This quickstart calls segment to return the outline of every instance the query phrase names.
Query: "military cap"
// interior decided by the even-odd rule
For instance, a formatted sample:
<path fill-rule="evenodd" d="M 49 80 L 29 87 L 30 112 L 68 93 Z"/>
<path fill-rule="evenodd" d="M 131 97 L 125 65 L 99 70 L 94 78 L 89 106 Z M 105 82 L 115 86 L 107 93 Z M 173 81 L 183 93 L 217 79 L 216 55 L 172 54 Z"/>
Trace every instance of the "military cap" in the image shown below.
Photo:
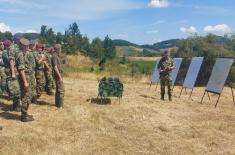
<path fill-rule="evenodd" d="M 8 47 L 13 43 L 11 41 L 7 39 L 7 41 L 6 39 L 3 43 L 4 46 Z"/>
<path fill-rule="evenodd" d="M 55 44 L 54 48 L 56 49 L 60 49 L 61 48 L 61 44 Z"/>
<path fill-rule="evenodd" d="M 20 40 L 21 45 L 28 46 L 30 43 L 28 39 L 23 38 L 21 39 Z"/>

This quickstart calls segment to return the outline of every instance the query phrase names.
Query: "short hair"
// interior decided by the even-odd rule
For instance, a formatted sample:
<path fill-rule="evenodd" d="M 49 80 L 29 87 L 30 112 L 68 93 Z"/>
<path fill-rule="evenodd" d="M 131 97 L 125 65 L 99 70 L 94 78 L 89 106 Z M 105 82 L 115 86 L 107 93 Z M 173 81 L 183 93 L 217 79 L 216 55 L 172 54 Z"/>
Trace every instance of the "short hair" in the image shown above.
<path fill-rule="evenodd" d="M 165 54 L 166 54 L 170 52 L 169 50 L 165 50 L 164 53 Z"/>

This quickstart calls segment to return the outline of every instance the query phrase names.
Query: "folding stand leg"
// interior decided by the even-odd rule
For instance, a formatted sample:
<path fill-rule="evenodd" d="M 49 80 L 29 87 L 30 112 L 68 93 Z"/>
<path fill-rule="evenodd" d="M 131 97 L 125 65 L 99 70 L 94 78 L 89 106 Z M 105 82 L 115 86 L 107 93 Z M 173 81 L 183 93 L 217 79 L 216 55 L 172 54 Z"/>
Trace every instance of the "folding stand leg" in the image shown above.
<path fill-rule="evenodd" d="M 232 98 L 233 96 L 234 107 L 235 105 L 235 101 L 233 89 L 231 86 Z"/>
<path fill-rule="evenodd" d="M 179 98 L 181 97 L 182 93 L 184 88 L 182 87 Z"/>
<path fill-rule="evenodd" d="M 192 96 L 194 89 L 192 89 L 190 93 L 189 100 L 190 98 L 193 102 Z"/>
<path fill-rule="evenodd" d="M 220 94 L 217 100 L 215 107 L 216 108 L 218 103 L 221 96 L 221 94 Z"/>
<path fill-rule="evenodd" d="M 157 90 L 159 82 L 157 82 L 156 87 L 155 91 L 156 90 Z"/>
<path fill-rule="evenodd" d="M 209 100 L 211 101 L 211 99 L 209 93 L 210 92 L 207 92 Z"/>
<path fill-rule="evenodd" d="M 187 96 L 187 89 L 185 87 L 185 92 Z"/>
<path fill-rule="evenodd" d="M 202 99 L 200 103 L 202 104 L 203 102 L 204 96 L 205 98 L 206 90 L 203 95 Z"/>

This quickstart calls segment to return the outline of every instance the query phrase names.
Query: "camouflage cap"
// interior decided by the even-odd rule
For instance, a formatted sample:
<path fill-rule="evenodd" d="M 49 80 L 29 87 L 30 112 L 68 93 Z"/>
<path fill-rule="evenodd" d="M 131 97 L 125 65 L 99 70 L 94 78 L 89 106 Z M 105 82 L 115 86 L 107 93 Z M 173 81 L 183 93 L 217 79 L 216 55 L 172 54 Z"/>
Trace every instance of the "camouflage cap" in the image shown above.
<path fill-rule="evenodd" d="M 60 49 L 61 48 L 61 44 L 55 44 L 54 48 L 56 49 Z"/>
<path fill-rule="evenodd" d="M 20 40 L 21 45 L 28 46 L 29 46 L 30 43 L 28 39 L 23 38 L 21 39 Z"/>

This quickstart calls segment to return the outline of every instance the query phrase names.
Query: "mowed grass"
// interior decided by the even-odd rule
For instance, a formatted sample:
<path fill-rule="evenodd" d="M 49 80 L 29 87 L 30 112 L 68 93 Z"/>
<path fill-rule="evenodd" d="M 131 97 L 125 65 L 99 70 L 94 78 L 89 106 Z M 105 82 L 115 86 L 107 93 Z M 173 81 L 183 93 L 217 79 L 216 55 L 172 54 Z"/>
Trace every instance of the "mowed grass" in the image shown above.
<path fill-rule="evenodd" d="M 175 97 L 173 102 L 163 101 L 159 100 L 159 88 L 156 92 L 154 85 L 150 90 L 147 80 L 135 81 L 124 79 L 125 92 L 120 105 L 117 99 L 113 98 L 111 104 L 105 105 L 99 105 L 94 103 L 90 103 L 90 99 L 97 97 L 97 82 L 91 73 L 77 78 L 65 78 L 66 93 L 65 98 L 65 105 L 63 109 L 59 110 L 54 106 L 54 98 L 43 95 L 42 99 L 45 101 L 39 105 L 31 105 L 29 111 L 35 117 L 35 121 L 30 123 L 21 123 L 19 120 L 19 113 L 8 111 L 10 102 L 2 99 L 0 106 L 0 125 L 5 126 L 0 133 L 0 155 L 89 155 L 93 154 L 98 155 L 118 155 L 122 154 L 135 155 L 156 155 L 160 154 L 167 155 L 197 155 L 201 154 L 212 155 L 235 155 L 235 109 L 232 102 L 230 89 L 226 88 L 223 93 L 220 103 L 215 110 L 214 105 L 217 96 L 211 95 L 212 101 L 210 102 L 206 97 L 204 104 L 199 104 L 204 88 L 196 88 L 193 97 L 194 101 L 188 100 L 188 95 L 183 95 L 181 99 Z M 173 94 L 177 97 L 181 88 L 176 87 Z"/>

